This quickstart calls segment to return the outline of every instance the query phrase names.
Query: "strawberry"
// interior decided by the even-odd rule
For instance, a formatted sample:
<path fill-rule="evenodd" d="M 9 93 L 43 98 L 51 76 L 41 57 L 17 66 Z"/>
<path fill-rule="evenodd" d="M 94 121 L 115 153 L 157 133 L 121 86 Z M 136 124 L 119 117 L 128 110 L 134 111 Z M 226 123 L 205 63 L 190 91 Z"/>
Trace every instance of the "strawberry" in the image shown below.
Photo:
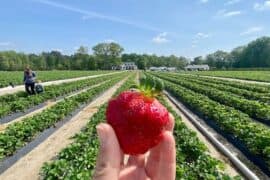
<path fill-rule="evenodd" d="M 152 95 L 150 91 L 146 91 L 151 86 L 146 86 L 144 85 L 141 91 L 126 91 L 122 92 L 119 96 L 114 99 L 110 100 L 106 113 L 107 122 L 112 126 L 115 131 L 121 147 L 124 153 L 132 155 L 143 154 L 151 148 L 157 145 L 162 139 L 162 135 L 166 128 L 170 122 L 169 118 L 169 114 L 166 108 L 155 99 Z M 151 91 L 156 95 L 157 91 Z"/>

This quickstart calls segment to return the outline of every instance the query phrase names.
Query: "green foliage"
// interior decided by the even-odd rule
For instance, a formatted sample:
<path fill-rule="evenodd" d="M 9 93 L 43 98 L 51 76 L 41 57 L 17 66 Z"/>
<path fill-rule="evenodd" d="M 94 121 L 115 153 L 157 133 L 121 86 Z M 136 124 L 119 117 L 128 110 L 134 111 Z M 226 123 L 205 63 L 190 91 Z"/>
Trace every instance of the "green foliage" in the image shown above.
<path fill-rule="evenodd" d="M 0 157 L 1 159 L 8 156 L 12 155 L 15 151 L 19 149 L 32 140 L 43 131 L 48 128 L 52 126 L 56 123 L 61 120 L 75 110 L 82 104 L 86 103 L 94 99 L 99 94 L 112 86 L 117 82 L 122 79 L 123 79 L 124 75 L 123 74 L 99 86 L 90 89 L 77 95 L 67 98 L 53 106 L 45 110 L 40 113 L 28 118 L 23 119 L 22 121 L 13 123 L 7 127 L 4 132 L 0 133 Z"/>
<path fill-rule="evenodd" d="M 215 91 L 210 91 L 216 96 L 215 97 L 208 93 L 204 90 L 212 89 L 206 86 L 198 88 L 197 83 L 190 83 L 187 87 L 188 83 L 171 79 L 164 76 L 161 78 L 164 79 L 166 90 L 170 92 L 179 100 L 184 103 L 200 116 L 210 119 L 216 122 L 222 130 L 231 135 L 242 142 L 249 150 L 252 154 L 260 156 L 267 163 L 270 165 L 269 157 L 270 135 L 270 129 L 262 124 L 256 122 L 252 119 L 246 114 L 232 107 L 235 107 L 244 102 L 240 99 L 237 105 L 237 102 L 231 103 L 230 106 L 223 105 L 222 103 L 218 103 L 217 101 L 221 102 L 220 98 L 224 96 L 221 94 L 215 95 Z M 267 111 L 270 109 L 260 109 L 260 106 L 256 111 Z M 227 96 L 227 100 L 229 103 L 233 96 Z M 254 110 L 255 106 L 248 111 L 254 111 Z M 261 112 L 260 116 L 265 116 L 265 114 Z M 225 98 L 223 103 L 226 103 Z M 205 94 L 208 96 L 202 95 Z M 207 96 L 211 97 L 211 99 L 208 97 Z M 249 107 L 247 104 L 247 108 Z M 170 81 L 165 80 L 166 79 Z"/>
<path fill-rule="evenodd" d="M 122 61 L 125 62 L 135 62 L 139 69 L 143 69 L 141 70 L 147 69 L 153 66 L 159 67 L 164 66 L 171 67 L 175 67 L 178 69 L 184 69 L 188 62 L 188 59 L 184 57 L 181 56 L 179 57 L 173 55 L 169 56 L 161 56 L 144 54 L 142 55 L 133 53 L 131 54 L 123 54 L 122 57 Z"/>
<path fill-rule="evenodd" d="M 86 76 L 96 75 L 108 73 L 110 73 L 113 71 L 35 71 L 37 75 L 37 79 L 42 81 L 43 82 L 55 80 L 59 80 L 64 79 L 74 78 Z M 23 72 L 15 71 L 10 72 L 8 71 L 0 71 L 0 88 L 10 85 L 8 84 L 11 82 L 15 85 L 23 84 Z"/>
<path fill-rule="evenodd" d="M 101 77 L 94 78 L 71 82 L 69 83 L 65 83 L 57 85 L 46 86 L 45 88 L 45 92 L 44 93 L 33 96 L 27 96 L 26 93 L 21 93 L 21 92 L 14 94 L 2 96 L 0 96 L 0 103 L 1 107 L 5 110 L 0 111 L 0 117 L 2 117 L 11 113 L 22 111 L 23 111 L 35 105 L 37 105 L 47 100 L 55 98 L 61 96 L 65 96 L 71 93 L 88 87 L 107 80 L 114 78 L 119 76 L 119 74 L 114 74 L 109 76 L 105 75 Z"/>
<path fill-rule="evenodd" d="M 79 133 L 73 137 L 74 142 L 59 153 L 57 159 L 49 163 L 44 164 L 41 170 L 42 179 L 84 179 L 86 180 L 91 179 L 94 169 L 99 146 L 96 130 L 96 125 L 105 119 L 105 113 L 107 104 L 100 107 L 97 113 L 92 116 L 89 122 L 83 130 Z M 118 88 L 114 95 L 115 97 L 121 92 L 130 88 L 130 86 L 134 84 L 135 74 L 132 74 L 128 79 L 120 88 Z"/>
<path fill-rule="evenodd" d="M 269 70 L 267 71 L 206 71 L 196 72 L 192 72 L 192 74 L 202 75 L 211 76 L 221 77 L 232 78 L 239 79 L 250 80 L 266 82 L 270 82 L 270 72 Z"/>
<path fill-rule="evenodd" d="M 205 95 L 214 100 L 222 104 L 229 106 L 231 106 L 247 114 L 251 117 L 261 120 L 270 121 L 270 105 L 262 102 L 258 102 L 257 100 L 249 100 L 245 98 L 230 92 L 227 92 L 223 90 L 219 90 L 219 88 L 213 87 L 213 88 L 210 86 L 203 83 L 192 82 L 187 78 L 180 78 L 183 76 L 178 76 L 178 78 L 167 76 L 167 74 L 163 74 L 161 75 L 155 74 L 159 77 L 182 86 L 183 87 L 193 90 L 195 92 Z"/>
<path fill-rule="evenodd" d="M 140 84 L 139 89 L 145 93 L 145 94 L 150 96 L 154 96 L 154 97 L 158 95 L 163 91 L 164 87 L 164 83 L 160 80 L 157 78 L 150 76 L 146 75 L 142 75 L 140 79 Z"/>
<path fill-rule="evenodd" d="M 251 42 L 245 46 L 241 46 L 234 49 L 230 52 L 230 53 L 219 50 L 211 54 L 207 55 L 205 59 L 199 58 L 201 59 L 195 58 L 192 64 L 208 64 L 210 67 L 220 69 L 227 68 L 225 69 L 232 68 L 259 68 L 257 67 L 263 68 L 270 67 L 270 37 L 261 37 Z"/>
<path fill-rule="evenodd" d="M 176 158 L 177 166 L 176 171 L 176 179 L 235 179 L 242 179 L 239 177 L 231 177 L 225 174 L 223 170 L 224 170 L 224 164 L 218 160 L 213 158 L 208 154 L 208 150 L 206 146 L 199 140 L 195 132 L 187 128 L 185 124 L 182 121 L 180 117 L 167 103 L 161 96 L 159 100 L 173 115 L 175 119 L 174 135 L 176 142 L 177 155 Z"/>
<path fill-rule="evenodd" d="M 96 157 L 98 152 L 98 141 L 95 126 L 105 119 L 105 115 L 106 105 L 103 105 L 99 110 L 90 120 L 85 129 L 75 136 L 72 144 L 60 152 L 56 160 L 48 163 L 45 163 L 41 170 L 42 179 L 88 179 L 92 177 L 95 166 Z M 176 122 L 174 134 L 176 136 L 177 144 L 177 179 L 209 179 L 209 177 L 221 179 L 232 179 L 232 178 L 223 173 L 223 167 L 222 163 L 208 155 L 206 147 L 198 140 L 195 133 L 189 130 L 183 123 L 178 115 L 167 105 L 165 101 L 161 97 L 160 102 L 164 104 L 175 117 Z M 134 75 L 122 87 L 117 90 L 116 95 L 129 88 L 134 82 Z"/>
<path fill-rule="evenodd" d="M 93 47 L 92 49 L 98 60 L 99 67 L 102 69 L 110 69 L 113 67 L 111 66 L 120 65 L 121 63 L 121 53 L 125 50 L 118 44 L 113 42 L 111 43 L 100 43 Z"/>

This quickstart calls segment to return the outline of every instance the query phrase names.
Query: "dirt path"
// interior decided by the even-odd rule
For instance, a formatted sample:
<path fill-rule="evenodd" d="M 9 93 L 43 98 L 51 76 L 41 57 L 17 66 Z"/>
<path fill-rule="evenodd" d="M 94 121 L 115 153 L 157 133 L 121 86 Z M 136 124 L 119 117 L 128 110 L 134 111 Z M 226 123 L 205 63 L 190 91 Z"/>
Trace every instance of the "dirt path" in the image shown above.
<path fill-rule="evenodd" d="M 200 140 L 202 142 L 207 146 L 209 150 L 209 154 L 213 157 L 223 162 L 224 162 L 225 166 L 225 172 L 231 176 L 234 176 L 239 175 L 239 174 L 231 164 L 229 160 L 225 157 L 209 142 L 205 136 L 201 134 L 201 133 L 188 119 L 167 97 L 165 98 L 168 103 L 179 116 L 180 114 L 180 116 L 182 120 L 189 129 L 190 129 L 197 133 L 196 134 L 197 136 Z"/>
<path fill-rule="evenodd" d="M 44 86 L 55 85 L 65 83 L 81 80 L 86 79 L 99 77 L 113 74 L 119 73 L 123 72 L 121 71 L 119 72 L 107 73 L 105 74 L 95 75 L 83 77 L 75 78 L 60 80 L 50 81 L 42 83 L 40 83 Z M 13 87 L 15 88 L 10 87 L 0 88 L 0 96 L 7 94 L 11 94 L 15 93 L 19 91 L 24 91 L 24 85 L 21 85 L 17 86 Z"/>
<path fill-rule="evenodd" d="M 212 76 L 208 76 L 200 75 L 200 77 L 203 77 L 217 79 L 230 81 L 234 81 L 244 83 L 256 84 L 263 85 L 270 85 L 270 83 L 266 82 L 263 82 L 250 80 L 236 79 L 232 78 L 220 77 Z M 192 75 L 195 76 L 197 75 Z"/>
<path fill-rule="evenodd" d="M 92 88 L 99 86 L 108 81 L 104 81 L 104 82 L 91 86 L 82 90 L 78 91 L 77 92 L 64 97 L 60 99 L 55 101 L 51 100 L 47 101 L 45 106 L 42 107 L 27 114 L 13 120 L 7 123 L 3 124 L 0 125 L 0 132 L 6 131 L 4 130 L 10 125 L 16 122 L 18 122 L 23 120 L 29 117 L 31 117 L 39 113 L 41 113 L 45 110 L 64 100 L 65 98 L 69 98 L 84 92 Z"/>
<path fill-rule="evenodd" d="M 87 123 L 89 119 L 94 113 L 98 111 L 98 107 L 108 101 L 112 96 L 117 89 L 123 84 L 126 79 L 124 79 L 108 90 L 101 96 L 92 102 L 86 107 L 78 114 L 71 119 L 70 121 L 65 124 L 29 153 L 23 157 L 19 160 L 2 174 L 1 173 L 0 179 L 11 180 L 30 180 L 28 179 L 34 180 L 39 179 L 39 171 L 44 162 L 50 161 L 54 157 L 64 148 L 73 142 L 70 138 L 80 131 Z"/>

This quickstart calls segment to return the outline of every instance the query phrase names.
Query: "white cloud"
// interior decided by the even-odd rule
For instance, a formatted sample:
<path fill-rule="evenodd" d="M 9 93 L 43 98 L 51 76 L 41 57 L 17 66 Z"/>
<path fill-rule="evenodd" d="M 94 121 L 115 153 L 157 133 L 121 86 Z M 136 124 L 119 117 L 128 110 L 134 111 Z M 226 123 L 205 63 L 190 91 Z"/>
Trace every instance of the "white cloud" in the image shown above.
<path fill-rule="evenodd" d="M 116 43 L 118 42 L 112 39 L 107 39 L 103 41 L 106 43 Z"/>
<path fill-rule="evenodd" d="M 54 50 L 53 48 L 53 51 L 57 51 L 61 53 L 63 53 L 64 50 L 59 48 L 55 48 Z"/>
<path fill-rule="evenodd" d="M 204 4 L 209 2 L 209 0 L 199 0 L 201 1 L 199 2 Z"/>
<path fill-rule="evenodd" d="M 13 44 L 10 42 L 0 42 L 0 46 L 9 46 Z"/>
<path fill-rule="evenodd" d="M 266 0 L 266 1 L 263 2 L 265 3 L 255 3 L 254 6 L 253 6 L 256 11 L 259 11 L 270 10 L 270 0 Z"/>
<path fill-rule="evenodd" d="M 198 39 L 203 39 L 208 38 L 212 35 L 200 32 L 196 34 L 195 38 Z"/>
<path fill-rule="evenodd" d="M 238 16 L 242 14 L 243 12 L 239 10 L 235 11 L 229 11 L 225 9 L 218 11 L 216 17 L 227 18 L 235 16 Z"/>
<path fill-rule="evenodd" d="M 167 38 L 167 32 L 164 32 L 157 35 L 157 36 L 152 39 L 152 43 L 153 42 L 157 44 L 161 44 L 169 42 L 169 40 Z"/>
<path fill-rule="evenodd" d="M 198 32 L 194 37 L 191 43 L 191 47 L 194 48 L 196 48 L 200 42 L 201 40 L 206 39 L 211 37 L 211 34 L 207 33 Z"/>
<path fill-rule="evenodd" d="M 159 32 L 163 32 L 159 28 L 151 26 L 147 24 L 135 22 L 130 20 L 123 19 L 119 17 L 107 15 L 100 13 L 92 11 L 82 9 L 67 5 L 63 3 L 60 3 L 49 0 L 33 0 L 33 1 L 49 6 L 61 9 L 68 11 L 77 13 L 82 15 L 82 19 L 85 20 L 91 18 L 100 19 L 113 22 L 128 25 L 137 28 L 150 31 Z"/>
<path fill-rule="evenodd" d="M 263 27 L 258 26 L 256 27 L 252 27 L 241 33 L 240 34 L 241 36 L 248 35 L 260 32 L 263 30 Z"/>
<path fill-rule="evenodd" d="M 227 5 L 231 5 L 236 4 L 242 1 L 240 0 L 230 0 L 224 4 Z"/>

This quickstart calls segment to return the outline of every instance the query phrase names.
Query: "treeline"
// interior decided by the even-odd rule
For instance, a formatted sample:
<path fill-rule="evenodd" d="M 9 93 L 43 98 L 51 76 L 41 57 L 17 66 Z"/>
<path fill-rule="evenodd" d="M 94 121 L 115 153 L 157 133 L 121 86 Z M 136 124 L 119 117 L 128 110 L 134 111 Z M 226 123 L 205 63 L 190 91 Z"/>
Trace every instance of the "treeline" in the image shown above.
<path fill-rule="evenodd" d="M 131 54 L 121 54 L 124 50 L 119 44 L 115 43 L 100 43 L 92 48 L 93 54 L 88 54 L 88 48 L 82 46 L 78 49 L 76 53 L 70 56 L 61 54 L 61 52 L 55 51 L 48 52 L 44 52 L 40 54 L 30 54 L 20 53 L 13 51 L 4 51 L 0 52 L 0 70 L 10 71 L 19 70 L 23 70 L 26 66 L 30 66 L 32 69 L 39 70 L 99 70 L 110 70 L 112 66 L 120 65 L 123 62 L 135 62 L 140 69 L 146 69 L 152 66 L 164 66 L 177 67 L 181 70 L 188 63 L 187 59 L 183 57 L 169 56 L 168 57 L 164 56 Z"/>
<path fill-rule="evenodd" d="M 230 52 L 227 52 L 219 50 L 213 53 L 208 55 L 204 58 L 201 56 L 194 58 L 194 60 L 190 63 L 193 64 L 208 64 L 210 67 L 220 69 L 246 68 L 270 68 L 270 37 L 261 37 L 256 40 L 251 42 L 247 45 L 238 47 L 234 49 Z"/>
<path fill-rule="evenodd" d="M 200 56 L 195 58 L 190 62 L 186 57 L 178 57 L 173 55 L 169 56 L 162 56 L 143 54 L 122 54 L 124 50 L 118 43 L 100 43 L 92 48 L 94 54 L 89 54 L 87 47 L 81 46 L 74 55 L 64 55 L 57 51 L 45 52 L 38 54 L 30 54 L 20 53 L 13 51 L 4 51 L 0 52 L 0 70 L 12 71 L 15 70 L 23 70 L 27 65 L 36 70 L 110 70 L 112 66 L 119 65 L 124 62 L 135 62 L 139 69 L 147 69 L 152 66 L 158 66 L 176 67 L 179 69 L 183 69 L 189 62 L 192 64 L 208 64 L 213 69 L 255 68 L 270 68 L 270 37 L 263 37 L 251 42 L 247 45 L 238 47 L 229 52 L 219 50 L 211 54 L 209 54 L 205 57 Z"/>
<path fill-rule="evenodd" d="M 183 57 L 178 57 L 173 55 L 169 56 L 160 56 L 143 54 L 143 55 L 132 53 L 134 54 L 123 54 L 122 57 L 122 61 L 125 62 L 135 62 L 139 69 L 148 69 L 153 66 L 158 67 L 164 66 L 169 67 L 177 67 L 177 69 L 184 69 L 184 67 L 188 64 L 189 60 L 187 58 Z"/>

